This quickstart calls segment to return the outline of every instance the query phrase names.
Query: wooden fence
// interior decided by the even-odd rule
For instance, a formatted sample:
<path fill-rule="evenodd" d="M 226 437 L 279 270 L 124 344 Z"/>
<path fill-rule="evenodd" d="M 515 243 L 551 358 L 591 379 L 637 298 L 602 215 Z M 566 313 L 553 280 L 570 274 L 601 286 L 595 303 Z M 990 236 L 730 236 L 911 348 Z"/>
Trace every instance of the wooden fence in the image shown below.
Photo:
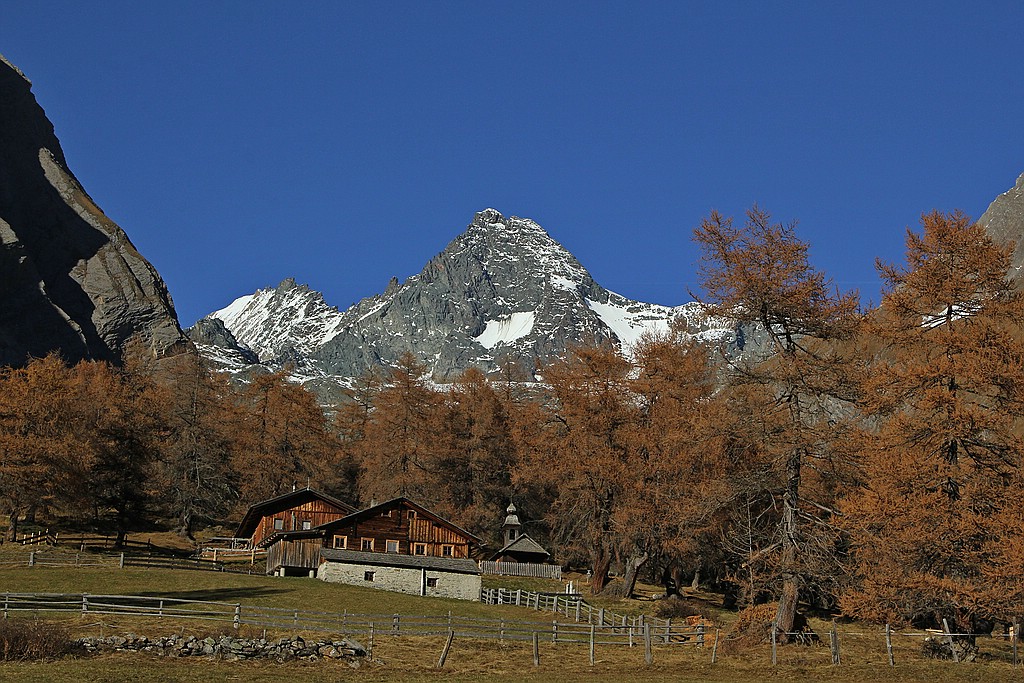
<path fill-rule="evenodd" d="M 584 622 L 602 627 L 606 626 L 622 629 L 643 630 L 645 625 L 649 626 L 656 636 L 665 636 L 659 639 L 666 643 L 673 632 L 673 620 L 643 615 L 625 615 L 591 605 L 578 594 L 552 593 L 535 592 L 516 589 L 494 588 L 486 588 L 481 591 L 481 601 L 487 604 L 501 604 L 522 606 L 536 610 L 565 616 L 579 623 Z"/>
<path fill-rule="evenodd" d="M 265 573 L 262 568 L 256 570 L 226 565 L 222 562 L 195 558 L 141 555 L 123 552 L 119 554 L 81 553 L 67 554 L 33 551 L 28 553 L 27 559 L 4 562 L 0 566 L 11 567 L 86 568 L 102 568 L 121 569 L 131 567 L 198 570 L 261 575 Z"/>
<path fill-rule="evenodd" d="M 479 561 L 480 570 L 485 574 L 520 577 L 544 578 L 561 580 L 562 576 L 561 566 L 543 564 L 485 561 Z"/>
<path fill-rule="evenodd" d="M 695 627 L 677 626 L 662 632 L 652 629 L 649 623 L 642 627 L 575 623 L 475 618 L 451 614 L 425 615 L 334 613 L 151 596 L 36 593 L 4 593 L 0 595 L 4 619 L 13 613 L 73 613 L 83 615 L 114 615 L 163 619 L 193 619 L 229 623 L 236 629 L 243 625 L 297 631 L 313 631 L 337 633 L 355 636 L 419 636 L 452 634 L 467 638 L 527 641 L 539 638 L 552 643 L 631 646 L 658 644 L 687 644 L 702 646 L 709 637 L 701 624 Z"/>

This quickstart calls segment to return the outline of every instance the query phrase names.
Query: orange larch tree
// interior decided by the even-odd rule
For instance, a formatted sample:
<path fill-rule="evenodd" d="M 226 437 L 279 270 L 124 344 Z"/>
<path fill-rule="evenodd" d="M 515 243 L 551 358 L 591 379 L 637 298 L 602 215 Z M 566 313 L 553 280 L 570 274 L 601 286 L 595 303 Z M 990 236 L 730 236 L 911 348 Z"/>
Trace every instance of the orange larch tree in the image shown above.
<path fill-rule="evenodd" d="M 794 226 L 774 223 L 767 212 L 755 207 L 748 211 L 742 228 L 714 211 L 694 232 L 703 253 L 701 276 L 707 314 L 717 318 L 757 325 L 768 339 L 768 359 L 738 360 L 731 365 L 731 384 L 756 386 L 761 390 L 747 395 L 760 397 L 749 434 L 762 454 L 771 461 L 783 489 L 771 493 L 781 507 L 773 547 L 759 549 L 761 553 L 774 552 L 777 559 L 770 588 L 780 597 L 775 626 L 783 643 L 793 629 L 799 598 L 821 569 L 817 549 L 828 548 L 837 531 L 831 526 L 831 487 L 824 483 L 835 474 L 830 446 L 834 422 L 842 412 L 841 403 L 850 397 L 840 342 L 852 336 L 857 327 L 859 302 L 856 293 L 837 293 L 828 279 L 808 263 L 808 245 L 796 237 Z"/>
<path fill-rule="evenodd" d="M 1010 620 L 1024 599 L 1024 551 L 1021 547 L 1019 504 L 1024 496 L 1021 467 L 1024 450 L 1024 349 L 1021 338 L 1024 321 L 1024 298 L 1007 276 L 1013 246 L 1000 246 L 964 214 L 924 214 L 920 233 L 908 230 L 906 262 L 903 266 L 878 264 L 886 286 L 881 307 L 867 324 L 867 333 L 879 346 L 864 382 L 866 426 L 863 442 L 863 485 L 842 503 L 842 524 L 850 534 L 853 581 L 841 599 L 844 610 L 851 615 L 883 621 L 939 626 L 944 618 L 953 629 L 972 632 L 986 619 Z"/>

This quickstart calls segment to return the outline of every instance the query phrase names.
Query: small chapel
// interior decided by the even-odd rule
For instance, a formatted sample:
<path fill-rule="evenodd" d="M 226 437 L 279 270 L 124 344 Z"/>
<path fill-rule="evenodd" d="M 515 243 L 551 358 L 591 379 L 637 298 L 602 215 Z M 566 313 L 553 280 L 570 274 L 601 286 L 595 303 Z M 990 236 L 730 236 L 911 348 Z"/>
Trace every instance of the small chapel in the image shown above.
<path fill-rule="evenodd" d="M 491 559 L 497 562 L 506 562 L 544 564 L 550 560 L 550 553 L 528 535 L 522 532 L 522 524 L 518 516 L 518 511 L 513 502 L 506 508 L 506 516 L 502 526 L 503 542 L 503 547 L 494 554 Z"/>

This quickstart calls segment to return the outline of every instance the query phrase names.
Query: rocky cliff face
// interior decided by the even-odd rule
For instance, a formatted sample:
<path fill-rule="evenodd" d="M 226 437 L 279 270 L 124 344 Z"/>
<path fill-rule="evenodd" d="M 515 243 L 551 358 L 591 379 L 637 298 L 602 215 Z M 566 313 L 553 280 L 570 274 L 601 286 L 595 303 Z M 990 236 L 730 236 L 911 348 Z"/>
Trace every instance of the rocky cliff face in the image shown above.
<path fill-rule="evenodd" d="M 1020 283 L 1022 267 L 1024 269 L 1024 173 L 1017 178 L 1015 186 L 997 197 L 977 221 L 994 239 L 1001 243 L 1015 243 L 1016 247 L 1012 263 L 1013 269 L 1012 275 L 1018 280 L 1018 288 L 1024 283 Z"/>
<path fill-rule="evenodd" d="M 253 351 L 269 368 L 291 366 L 300 377 L 355 377 L 373 367 L 392 364 L 403 352 L 412 352 L 438 380 L 450 380 L 470 366 L 492 371 L 507 358 L 532 371 L 535 361 L 547 362 L 564 355 L 568 346 L 607 341 L 627 351 L 645 332 L 666 332 L 672 319 L 683 318 L 693 334 L 712 340 L 742 345 L 744 337 L 733 330 L 703 319 L 696 304 L 669 307 L 632 301 L 598 285 L 579 261 L 531 219 L 504 216 L 492 209 L 477 213 L 471 224 L 418 274 L 401 283 L 394 279 L 383 293 L 363 300 L 342 313 L 327 304 L 319 293 L 291 280 L 239 299 L 200 322 L 218 321 L 234 336 L 234 345 L 200 338 L 197 330 L 190 333 L 208 358 L 225 358 L 243 349 Z M 227 365 L 238 372 L 243 367 Z"/>
<path fill-rule="evenodd" d="M 0 56 L 0 291 L 4 300 L 0 310 L 0 365 L 23 364 L 27 358 L 57 351 L 70 361 L 88 358 L 118 361 L 128 340 L 137 336 L 157 357 L 183 350 L 187 342 L 179 326 L 171 299 L 159 274 L 137 251 L 124 232 L 97 207 L 69 169 L 53 127 L 31 92 L 31 82 L 15 67 Z"/>

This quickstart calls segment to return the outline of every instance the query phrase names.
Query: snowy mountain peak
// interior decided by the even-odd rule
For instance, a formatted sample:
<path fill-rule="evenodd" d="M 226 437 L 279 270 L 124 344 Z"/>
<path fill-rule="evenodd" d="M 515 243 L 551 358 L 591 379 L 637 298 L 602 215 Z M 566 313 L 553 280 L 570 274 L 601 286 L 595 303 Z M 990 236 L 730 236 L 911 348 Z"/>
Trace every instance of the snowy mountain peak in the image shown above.
<path fill-rule="evenodd" d="M 274 367 L 289 361 L 306 375 L 356 377 L 375 367 L 392 364 L 406 351 L 412 352 L 440 380 L 451 379 L 470 367 L 492 370 L 508 357 L 531 371 L 536 362 L 546 363 L 562 356 L 571 345 L 611 342 L 626 352 L 646 333 L 667 333 L 671 321 L 681 315 L 700 336 L 717 340 L 729 338 L 732 332 L 703 319 L 695 303 L 673 308 L 631 300 L 599 286 L 579 261 L 534 221 L 487 209 L 476 214 L 467 229 L 428 262 L 422 271 L 401 283 L 393 279 L 383 293 L 362 300 L 342 313 L 327 304 L 319 293 L 288 278 L 278 286 L 243 297 L 208 317 L 220 320 L 240 344 L 257 353 L 262 361 Z M 206 336 L 221 340 L 225 334 Z"/>
<path fill-rule="evenodd" d="M 277 287 L 258 290 L 253 294 L 240 297 L 224 308 L 212 313 L 206 317 L 219 319 L 241 344 L 257 354 L 262 361 L 293 360 L 296 353 L 309 355 L 340 330 L 342 317 L 338 309 L 327 304 L 320 293 L 303 284 L 297 284 L 293 278 L 286 278 Z"/>

